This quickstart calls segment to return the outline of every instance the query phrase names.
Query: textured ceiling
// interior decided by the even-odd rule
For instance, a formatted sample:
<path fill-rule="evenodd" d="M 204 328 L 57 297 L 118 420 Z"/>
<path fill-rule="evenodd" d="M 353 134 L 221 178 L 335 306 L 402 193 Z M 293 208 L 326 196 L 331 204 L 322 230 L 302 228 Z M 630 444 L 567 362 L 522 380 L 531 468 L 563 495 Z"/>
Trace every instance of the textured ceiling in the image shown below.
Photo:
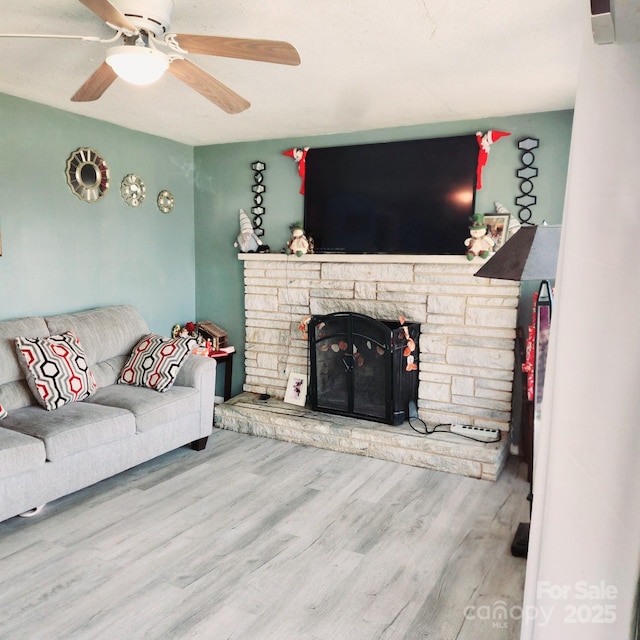
<path fill-rule="evenodd" d="M 302 63 L 294 67 L 197 55 L 188 57 L 252 103 L 244 113 L 230 116 L 168 74 L 147 88 L 133 87 L 118 79 L 97 102 L 71 103 L 70 97 L 103 61 L 108 44 L 76 40 L 0 38 L 0 92 L 193 145 L 309 135 L 573 108 L 581 40 L 590 15 L 588 0 L 541 0 L 522 2 L 507 0 L 273 0 L 264 3 L 253 0 L 176 0 L 170 31 L 199 34 L 287 40 L 298 49 Z M 77 0 L 2 0 L 2 33 L 88 35 L 106 38 L 115 33 Z"/>

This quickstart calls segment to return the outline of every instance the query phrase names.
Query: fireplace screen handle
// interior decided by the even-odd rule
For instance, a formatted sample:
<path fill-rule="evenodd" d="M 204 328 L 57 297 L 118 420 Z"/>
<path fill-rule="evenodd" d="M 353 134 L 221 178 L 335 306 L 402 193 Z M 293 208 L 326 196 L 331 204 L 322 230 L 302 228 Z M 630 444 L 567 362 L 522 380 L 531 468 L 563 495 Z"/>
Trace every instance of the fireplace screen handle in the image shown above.
<path fill-rule="evenodd" d="M 350 371 L 353 370 L 354 356 L 351 354 L 345 354 L 342 360 L 342 362 L 344 366 L 346 371 Z M 349 361 L 346 360 L 349 359 Z"/>

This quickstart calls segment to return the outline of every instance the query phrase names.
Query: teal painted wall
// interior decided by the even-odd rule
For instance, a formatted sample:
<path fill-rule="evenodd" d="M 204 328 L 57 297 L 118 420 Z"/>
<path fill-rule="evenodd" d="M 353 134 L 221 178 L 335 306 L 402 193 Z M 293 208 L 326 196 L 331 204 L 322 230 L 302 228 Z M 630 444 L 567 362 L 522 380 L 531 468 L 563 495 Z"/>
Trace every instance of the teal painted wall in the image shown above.
<path fill-rule="evenodd" d="M 108 304 L 134 304 L 154 332 L 169 334 L 174 323 L 191 320 L 195 313 L 195 264 L 193 174 L 193 148 L 105 123 L 0 94 L 0 226 L 3 254 L 0 258 L 0 319 L 67 312 Z M 65 173 L 67 157 L 78 147 L 91 147 L 100 153 L 110 167 L 111 185 L 104 198 L 90 204 L 81 201 L 68 189 Z M 145 201 L 137 208 L 131 208 L 121 198 L 119 188 L 121 179 L 131 172 L 143 178 L 147 189 Z M 176 198 L 173 213 L 164 216 L 156 207 L 156 196 L 161 189 L 169 189 Z"/>
<path fill-rule="evenodd" d="M 102 305 L 129 303 L 137 306 L 153 331 L 167 335 L 175 322 L 210 319 L 226 329 L 239 354 L 235 359 L 233 393 L 240 392 L 243 380 L 244 321 L 242 267 L 233 244 L 239 230 L 238 209 L 252 206 L 253 160 L 266 161 L 264 239 L 275 253 L 283 248 L 289 236 L 289 223 L 303 218 L 303 204 L 295 162 L 281 152 L 294 146 L 327 146 L 468 134 L 493 128 L 513 132 L 493 146 L 476 203 L 478 212 L 491 212 L 496 199 L 516 213 L 513 201 L 518 192 L 515 172 L 521 161 L 516 141 L 529 135 L 542 140 L 535 159 L 541 175 L 535 180 L 535 222 L 561 222 L 569 152 L 572 112 L 568 111 L 475 121 L 436 124 L 325 136 L 271 140 L 195 148 L 0 94 L 0 226 L 3 254 L 0 258 L 0 318 L 59 313 Z M 110 167 L 111 187 L 103 199 L 91 205 L 78 200 L 68 188 L 64 174 L 67 157 L 81 145 L 97 149 Z M 137 209 L 128 207 L 119 195 L 119 182 L 128 172 L 140 175 L 147 186 L 147 200 Z M 174 193 L 176 204 L 172 214 L 162 215 L 155 206 L 156 194 L 165 187 Z M 522 324 L 528 323 L 528 312 L 523 304 Z M 525 287 L 524 301 L 531 292 Z"/>
<path fill-rule="evenodd" d="M 540 138 L 540 148 L 534 152 L 540 176 L 535 179 L 533 194 L 537 196 L 532 223 L 559 223 L 562 219 L 572 123 L 572 111 L 563 111 L 472 121 L 434 124 L 336 135 L 270 140 L 195 148 L 196 302 L 196 315 L 199 320 L 209 319 L 226 329 L 238 352 L 235 359 L 233 393 L 239 393 L 242 387 L 244 351 L 243 264 L 237 257 L 238 252 L 233 243 L 239 231 L 238 210 L 243 207 L 248 214 L 253 203 L 251 163 L 258 160 L 266 163 L 264 205 L 264 242 L 270 245 L 272 252 L 280 252 L 289 237 L 289 223 L 303 219 L 303 198 L 299 193 L 299 179 L 294 161 L 281 152 L 296 146 L 320 147 L 468 134 L 491 129 L 508 131 L 513 134 L 492 145 L 488 164 L 483 174 L 483 189 L 476 194 L 476 211 L 485 213 L 494 212 L 494 201 L 502 202 L 514 215 L 518 212 L 513 200 L 519 193 L 516 171 L 521 165 L 517 141 L 528 136 Z M 528 325 L 530 314 L 527 302 L 536 286 L 524 285 L 521 324 Z"/>

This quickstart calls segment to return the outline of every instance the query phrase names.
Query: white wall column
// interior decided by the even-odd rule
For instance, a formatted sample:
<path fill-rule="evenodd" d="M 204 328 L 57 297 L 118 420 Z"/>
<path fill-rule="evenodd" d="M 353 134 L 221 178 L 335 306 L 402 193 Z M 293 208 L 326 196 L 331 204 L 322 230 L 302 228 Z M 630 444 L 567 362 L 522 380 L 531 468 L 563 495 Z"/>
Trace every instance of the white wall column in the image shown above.
<path fill-rule="evenodd" d="M 604 640 L 631 638 L 631 620 L 640 564 L 640 246 L 640 43 L 624 42 L 601 46 L 594 45 L 590 32 L 586 35 L 575 111 L 561 249 L 541 428 L 537 434 L 532 523 L 521 639 Z"/>

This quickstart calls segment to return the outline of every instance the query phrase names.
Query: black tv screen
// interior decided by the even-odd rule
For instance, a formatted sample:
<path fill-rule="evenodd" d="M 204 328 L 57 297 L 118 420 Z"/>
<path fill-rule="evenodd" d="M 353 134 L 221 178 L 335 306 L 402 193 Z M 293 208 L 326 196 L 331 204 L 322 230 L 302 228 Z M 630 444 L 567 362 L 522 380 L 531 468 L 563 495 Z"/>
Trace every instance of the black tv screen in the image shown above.
<path fill-rule="evenodd" d="M 310 149 L 306 157 L 304 224 L 306 234 L 314 239 L 314 250 L 318 253 L 442 254 L 463 255 L 465 251 L 464 241 L 469 235 L 470 218 L 474 212 L 478 146 L 475 134 L 453 137 Z"/>

